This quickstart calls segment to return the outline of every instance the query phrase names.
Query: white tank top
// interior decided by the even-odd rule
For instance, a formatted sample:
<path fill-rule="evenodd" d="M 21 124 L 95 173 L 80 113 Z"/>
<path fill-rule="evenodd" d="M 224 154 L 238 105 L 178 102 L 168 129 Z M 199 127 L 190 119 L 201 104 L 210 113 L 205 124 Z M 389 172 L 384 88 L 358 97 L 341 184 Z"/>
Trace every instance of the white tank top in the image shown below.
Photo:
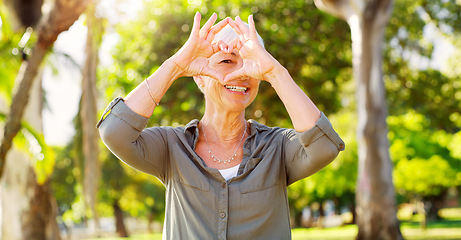
<path fill-rule="evenodd" d="M 236 176 L 238 172 L 239 166 L 241 165 L 237 165 L 235 166 L 230 168 L 219 170 L 219 171 L 226 181 Z"/>

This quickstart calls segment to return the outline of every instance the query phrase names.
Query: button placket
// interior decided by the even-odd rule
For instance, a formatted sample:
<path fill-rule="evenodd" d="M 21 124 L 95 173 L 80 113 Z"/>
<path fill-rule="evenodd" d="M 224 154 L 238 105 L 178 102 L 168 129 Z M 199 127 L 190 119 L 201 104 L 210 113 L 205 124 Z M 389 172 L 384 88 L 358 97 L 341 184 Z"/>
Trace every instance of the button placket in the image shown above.
<path fill-rule="evenodd" d="M 226 239 L 227 232 L 227 228 L 228 206 L 229 201 L 228 190 L 228 186 L 227 182 L 222 182 L 219 186 L 220 186 L 219 190 L 218 199 L 219 203 L 218 204 L 218 213 L 217 211 L 218 217 L 218 239 Z"/>

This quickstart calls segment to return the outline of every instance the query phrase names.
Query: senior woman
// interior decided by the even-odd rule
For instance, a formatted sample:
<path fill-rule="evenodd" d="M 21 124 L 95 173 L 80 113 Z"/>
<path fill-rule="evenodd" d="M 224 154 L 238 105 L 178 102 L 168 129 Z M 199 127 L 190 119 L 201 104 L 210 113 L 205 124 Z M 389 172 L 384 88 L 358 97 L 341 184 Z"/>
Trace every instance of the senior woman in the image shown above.
<path fill-rule="evenodd" d="M 157 177 L 166 186 L 166 212 L 162 239 L 291 239 L 287 186 L 316 172 L 331 162 L 344 147 L 344 143 L 333 129 L 328 120 L 293 80 L 286 69 L 264 49 L 251 15 L 247 26 L 238 16 L 235 20 L 227 18 L 214 25 L 218 15 L 213 14 L 201 29 L 200 14 L 196 13 L 189 39 L 177 53 L 167 60 L 149 77 L 135 88 L 125 99 L 117 98 L 109 104 L 98 125 L 102 139 L 109 149 L 123 161 L 134 168 Z M 147 121 L 164 94 L 175 80 L 182 76 L 192 76 L 205 97 L 205 111 L 201 120 L 193 120 L 184 127 L 156 127 L 146 128 Z M 251 120 L 245 120 L 245 110 L 257 96 L 260 80 L 269 82 L 279 96 L 290 116 L 295 129 L 268 127 Z"/>

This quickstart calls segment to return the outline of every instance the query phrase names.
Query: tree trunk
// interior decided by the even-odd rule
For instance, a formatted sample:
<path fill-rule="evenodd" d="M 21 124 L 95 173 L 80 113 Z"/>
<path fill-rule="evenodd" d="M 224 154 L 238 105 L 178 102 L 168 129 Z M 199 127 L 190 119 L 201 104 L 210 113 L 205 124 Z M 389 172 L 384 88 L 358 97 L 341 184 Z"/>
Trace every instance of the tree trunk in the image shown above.
<path fill-rule="evenodd" d="M 319 202 L 319 216 L 317 222 L 317 228 L 322 229 L 324 228 L 325 213 L 324 208 L 324 202 Z"/>
<path fill-rule="evenodd" d="M 3 175 L 4 169 L 6 162 L 6 155 L 12 146 L 13 139 L 21 127 L 21 122 L 24 111 L 29 100 L 29 93 L 34 80 L 36 78 L 41 62 L 42 62 L 47 50 L 40 45 L 37 45 L 34 49 L 32 54 L 28 61 L 24 61 L 21 66 L 20 71 L 15 81 L 19 83 L 16 94 L 14 94 L 12 102 L 4 129 L 3 136 L 0 148 L 0 179 Z"/>
<path fill-rule="evenodd" d="M 425 197 L 424 200 L 424 206 L 427 220 L 429 221 L 433 221 L 440 220 L 441 218 L 438 213 L 441 208 L 443 207 L 444 200 L 445 194 L 446 196 L 446 191 L 442 191 L 442 193 L 438 195 L 434 196 Z"/>
<path fill-rule="evenodd" d="M 83 71 L 82 82 L 81 116 L 82 132 L 82 137 L 83 155 L 85 160 L 84 191 L 85 203 L 92 213 L 95 224 L 95 229 L 97 233 L 100 229 L 98 215 L 96 209 L 96 198 L 100 175 L 100 168 L 98 158 L 99 153 L 98 146 L 98 135 L 96 130 L 97 116 L 97 108 L 96 73 L 98 61 L 98 47 L 101 41 L 102 25 L 95 16 L 95 8 L 94 4 L 89 4 L 86 14 L 88 30 L 87 35 L 86 50 L 86 59 Z"/>
<path fill-rule="evenodd" d="M 357 210 L 357 223 L 359 231 L 356 239 L 403 239 L 399 226 L 399 222 L 396 216 L 396 205 L 394 188 L 392 180 L 392 163 L 388 152 L 389 145 L 387 137 L 387 126 L 386 122 L 387 114 L 386 98 L 381 66 L 382 62 L 382 45 L 384 38 L 385 27 L 389 18 L 392 7 L 392 0 L 315 0 L 316 4 L 320 8 L 346 20 L 351 29 L 354 74 L 356 79 L 357 89 L 357 98 L 358 120 L 357 135 L 359 160 L 358 179 L 356 192 Z"/>
<path fill-rule="evenodd" d="M 290 214 L 290 220 L 291 228 L 297 228 L 302 227 L 302 211 L 300 211 L 294 208 L 292 208 Z"/>
<path fill-rule="evenodd" d="M 355 224 L 357 223 L 357 215 L 356 208 L 357 210 L 356 206 L 355 201 L 351 203 L 350 202 L 349 208 L 352 214 L 352 223 Z"/>
<path fill-rule="evenodd" d="M 155 217 L 155 213 L 153 209 L 153 207 L 148 215 L 148 231 L 149 233 L 153 233 L 153 225 Z"/>
<path fill-rule="evenodd" d="M 34 163 L 35 159 L 31 159 L 30 154 L 24 152 L 13 148 L 8 157 L 5 167 L 6 170 L 1 181 L 1 221 L 1 239 L 25 239 L 30 240 L 39 239 L 60 240 L 59 228 L 56 221 L 57 209 L 56 201 L 52 196 L 49 179 L 42 183 L 38 184 L 34 168 Z M 27 105 L 24 118 L 35 131 L 42 132 L 42 118 L 41 114 L 42 104 L 42 89 L 40 80 L 35 80 L 32 87 L 31 100 Z M 19 76 L 27 69 L 27 62 L 23 62 Z"/>
<path fill-rule="evenodd" d="M 382 70 L 382 44 L 384 39 L 385 27 L 390 14 L 391 1 L 375 1 L 368 2 L 362 16 L 354 16 L 348 19 L 352 35 L 353 62 L 357 85 L 357 95 L 358 123 L 357 132 L 359 163 L 358 179 L 356 192 L 357 206 L 357 224 L 359 228 L 357 239 L 403 239 L 399 226 L 399 222 L 396 216 L 396 203 L 392 175 L 393 166 L 389 154 L 389 145 L 387 137 L 387 109 Z"/>
<path fill-rule="evenodd" d="M 116 231 L 119 235 L 119 237 L 129 237 L 128 231 L 127 230 L 125 226 L 123 213 L 119 205 L 118 204 L 118 200 L 115 200 L 113 206 L 114 214 L 116 222 Z"/>

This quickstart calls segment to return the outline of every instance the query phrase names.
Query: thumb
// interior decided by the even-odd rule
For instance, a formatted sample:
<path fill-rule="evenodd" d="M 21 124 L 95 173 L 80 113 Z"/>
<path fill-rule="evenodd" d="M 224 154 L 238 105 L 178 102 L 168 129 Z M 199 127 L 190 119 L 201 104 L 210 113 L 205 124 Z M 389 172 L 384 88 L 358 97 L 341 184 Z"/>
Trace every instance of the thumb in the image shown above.
<path fill-rule="evenodd" d="M 240 78 L 245 77 L 246 77 L 245 69 L 243 67 L 238 70 L 230 73 L 225 76 L 223 82 L 225 83 L 231 80 Z"/>
<path fill-rule="evenodd" d="M 221 83 L 223 83 L 224 76 L 219 72 L 207 66 L 203 69 L 201 76 L 202 75 L 207 76 L 213 78 L 217 80 Z"/>

